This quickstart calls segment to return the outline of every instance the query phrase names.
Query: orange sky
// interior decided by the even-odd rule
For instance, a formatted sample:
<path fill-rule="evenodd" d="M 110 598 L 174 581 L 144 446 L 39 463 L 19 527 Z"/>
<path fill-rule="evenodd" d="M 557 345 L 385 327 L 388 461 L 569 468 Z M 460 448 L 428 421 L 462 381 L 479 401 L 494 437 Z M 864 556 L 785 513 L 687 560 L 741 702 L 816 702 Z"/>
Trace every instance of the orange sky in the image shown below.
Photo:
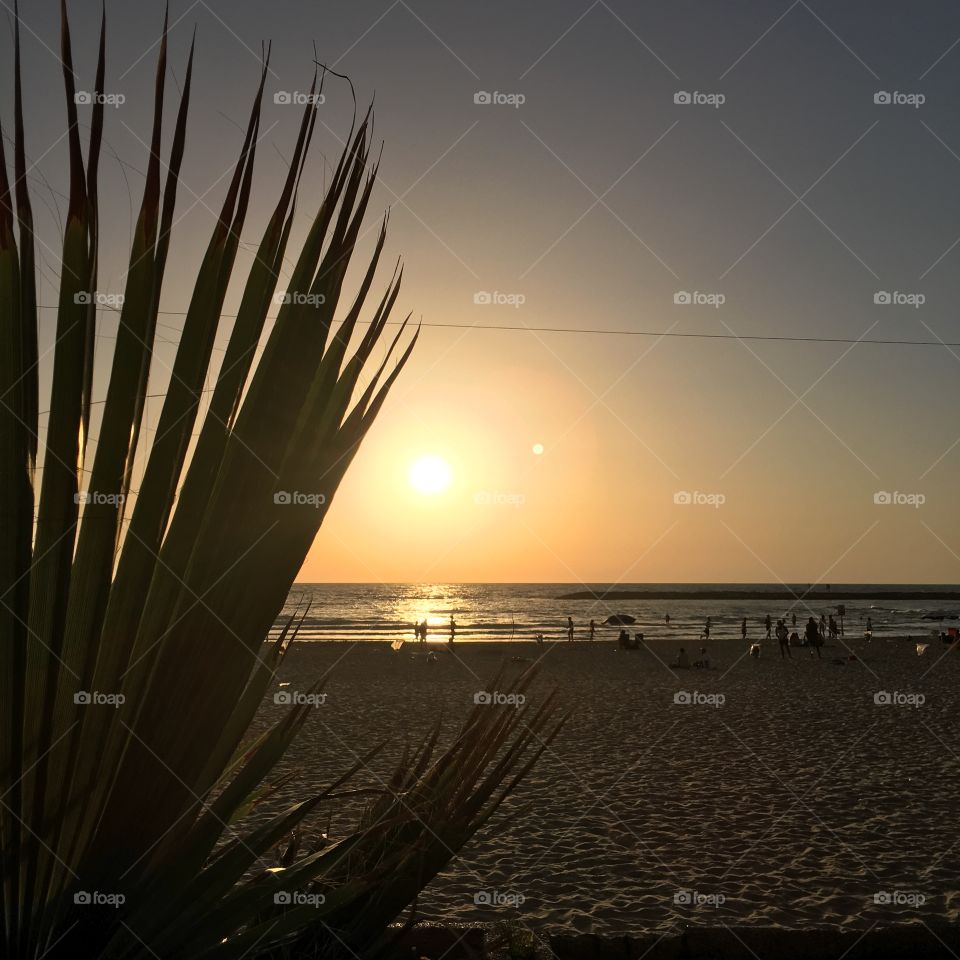
<path fill-rule="evenodd" d="M 857 344 L 864 339 L 957 343 L 960 181 L 959 51 L 944 42 L 960 33 L 960 7 L 942 4 L 904 25 L 902 6 L 885 0 L 840 5 L 815 17 L 801 3 L 779 18 L 760 0 L 731 5 L 687 1 L 613 7 L 560 0 L 534 13 L 513 3 L 386 5 L 336 3 L 305 12 L 301 0 L 275 0 L 266 24 L 262 5 L 210 0 L 172 23 L 170 64 L 179 81 L 195 23 L 199 41 L 187 152 L 150 391 L 163 390 L 200 255 L 214 223 L 257 79 L 261 39 L 272 38 L 273 53 L 253 197 L 236 275 L 241 279 L 285 173 L 301 111 L 272 102 L 274 92 L 308 89 L 315 53 L 353 78 L 361 105 L 376 96 L 376 130 L 386 146 L 361 250 L 369 251 L 381 211 L 392 210 L 385 264 L 402 255 L 407 268 L 397 313 L 456 328 L 425 327 L 417 350 L 347 478 L 300 577 L 320 581 L 623 581 L 958 582 L 960 578 L 958 347 Z M 154 47 L 160 22 L 132 3 L 112 11 L 108 89 L 126 97 L 110 114 L 102 168 L 101 292 L 121 290 L 149 128 Z M 25 9 L 25 84 L 34 146 L 56 145 L 37 159 L 50 196 L 35 210 L 43 236 L 58 237 L 57 196 L 66 192 L 62 105 L 48 97 L 49 70 L 56 65 L 57 4 Z M 351 120 L 349 87 L 329 81 L 289 249 L 300 243 Z M 428 452 L 449 461 L 454 483 L 435 498 L 415 493 L 406 479 L 411 461 Z M 102 311 L 95 390 L 104 391 L 117 317 Z M 703 335 L 730 339 L 526 332 L 529 327 Z M 923 91 L 922 108 L 876 101 L 882 90 Z M 76 19 L 76 48 L 95 50 L 97 18 Z M 682 91 L 723 92 L 722 107 L 677 102 Z M 923 496 L 920 508 L 873 501 L 883 491 Z M 723 496 L 722 506 L 673 503 L 681 492 Z M 49 256 L 44 255 L 40 302 L 56 301 Z M 524 95 L 520 105 L 475 102 L 481 91 Z M 923 306 L 882 302 L 882 292 L 923 296 Z M 682 302 L 684 292 L 724 298 L 719 306 Z M 749 336 L 841 339 L 834 343 L 739 339 Z M 216 364 L 231 329 L 228 316 L 217 338 Z M 160 411 L 152 401 L 145 417 L 148 438 Z M 52 344 L 52 329 L 41 326 L 41 353 Z M 227 313 L 240 301 L 239 282 L 228 294 Z M 49 364 L 41 369 L 41 392 L 49 388 Z M 76 66 L 89 85 L 92 61 Z"/>

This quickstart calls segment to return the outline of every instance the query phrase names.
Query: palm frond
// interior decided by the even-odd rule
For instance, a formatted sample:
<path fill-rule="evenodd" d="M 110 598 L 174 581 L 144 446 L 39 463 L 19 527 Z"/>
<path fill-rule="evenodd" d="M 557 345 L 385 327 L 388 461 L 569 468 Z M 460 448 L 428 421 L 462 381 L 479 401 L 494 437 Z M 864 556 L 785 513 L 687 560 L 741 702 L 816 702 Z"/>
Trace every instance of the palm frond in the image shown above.
<path fill-rule="evenodd" d="M 48 427 L 39 437 L 35 235 L 27 178 L 18 9 L 15 14 L 13 184 L 0 135 L 0 914 L 1 953 L 12 960 L 75 956 L 133 958 L 147 951 L 166 958 L 229 957 L 322 938 L 326 953 L 367 950 L 523 778 L 562 723 L 553 695 L 535 709 L 476 707 L 449 748 L 438 753 L 440 722 L 373 792 L 340 789 L 385 748 L 376 743 L 326 789 L 247 827 L 248 814 L 294 776 L 271 773 L 311 714 L 309 704 L 297 704 L 252 744 L 249 728 L 307 611 L 294 611 L 275 639 L 267 639 L 347 470 L 418 340 L 403 321 L 376 368 L 371 363 L 398 299 L 403 271 L 398 264 L 375 306 L 368 304 L 386 244 L 386 216 L 349 304 L 343 292 L 377 176 L 371 110 L 354 123 L 296 256 L 292 280 L 269 335 L 264 336 L 317 122 L 313 96 L 303 111 L 289 169 L 245 277 L 237 276 L 237 253 L 251 200 L 270 54 L 266 52 L 231 179 L 196 274 L 156 433 L 143 445 L 145 402 L 187 135 L 194 57 L 192 42 L 167 158 L 163 160 L 163 125 L 168 49 L 166 15 L 159 48 L 147 172 L 129 255 L 124 297 L 95 447 L 90 439 L 100 239 L 98 178 L 107 72 L 106 16 L 102 16 L 87 153 L 81 143 L 69 19 L 61 1 L 61 40 L 70 182 L 62 251 Z M 276 848 L 310 816 L 347 795 L 372 795 L 354 833 L 316 849 Z M 230 283 L 243 290 L 222 363 L 211 371 L 212 353 Z M 274 895 L 293 885 L 322 894 L 321 910 L 274 903 Z M 285 491 L 314 492 L 323 506 L 290 504 Z M 132 509 L 127 504 L 135 462 L 145 470 Z M 530 689 L 530 670 L 513 681 L 517 693 Z M 203 386 L 214 376 L 210 405 L 201 410 Z"/>

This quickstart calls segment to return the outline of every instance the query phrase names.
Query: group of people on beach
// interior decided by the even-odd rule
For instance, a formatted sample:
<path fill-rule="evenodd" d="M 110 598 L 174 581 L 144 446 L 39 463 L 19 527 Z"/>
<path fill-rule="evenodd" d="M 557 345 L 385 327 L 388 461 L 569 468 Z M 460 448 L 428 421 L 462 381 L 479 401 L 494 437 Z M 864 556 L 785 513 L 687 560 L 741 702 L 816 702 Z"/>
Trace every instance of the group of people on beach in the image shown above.
<path fill-rule="evenodd" d="M 822 660 L 821 648 L 827 640 L 836 641 L 843 633 L 842 618 L 839 624 L 832 614 L 820 616 L 818 621 L 812 614 L 803 628 L 802 638 L 797 628 L 797 616 L 794 612 L 790 617 L 791 626 L 787 627 L 787 616 L 778 619 L 775 626 L 772 618 L 768 613 L 762 622 L 765 631 L 764 640 L 777 639 L 781 659 L 793 658 L 791 647 L 809 647 L 812 655 Z M 710 666 L 705 647 L 701 647 L 699 660 L 693 662 L 682 646 L 672 667 L 683 668 Z M 700 634 L 700 641 L 710 641 L 713 617 L 707 616 Z M 752 658 L 760 658 L 762 645 L 758 639 L 750 644 L 749 653 Z M 741 622 L 741 639 L 746 643 L 749 633 L 748 620 L 745 616 Z M 866 616 L 865 640 L 872 639 L 873 626 L 871 616 Z M 666 614 L 664 618 L 666 625 L 670 626 L 670 615 Z"/>
<path fill-rule="evenodd" d="M 414 622 L 413 627 L 415 637 L 417 641 L 423 643 L 427 641 L 428 629 L 428 621 L 425 617 L 422 622 Z M 455 639 L 457 624 L 452 613 L 449 619 L 449 642 L 453 643 Z"/>
<path fill-rule="evenodd" d="M 710 658 L 706 647 L 701 647 L 699 657 L 696 661 L 691 661 L 685 649 L 681 647 L 678 653 L 677 661 L 670 665 L 674 668 L 685 669 L 695 668 L 700 669 L 711 669 Z"/>
<path fill-rule="evenodd" d="M 802 639 L 797 630 L 797 616 L 795 612 L 791 616 L 791 629 L 786 626 L 786 616 L 777 620 L 775 629 L 771 617 L 768 613 L 762 621 L 766 640 L 776 638 L 782 658 L 792 657 L 790 646 L 807 646 L 816 650 L 816 655 L 820 657 L 820 648 L 828 638 L 833 642 L 843 635 L 842 618 L 839 625 L 833 615 L 821 615 L 819 621 L 810 615 Z M 619 646 L 635 650 L 643 642 L 644 634 L 637 633 L 635 639 L 631 639 L 627 631 L 621 629 L 618 641 Z M 413 624 L 415 639 L 421 643 L 427 642 L 428 620 L 424 620 Z M 709 641 L 711 635 L 712 617 L 707 616 L 700 634 L 700 641 Z M 572 616 L 567 616 L 566 632 L 569 643 L 574 640 L 575 626 Z M 453 643 L 456 637 L 457 623 L 452 613 L 449 619 L 449 643 Z M 745 643 L 749 637 L 748 618 L 744 617 L 741 622 L 741 638 Z M 872 638 L 872 619 L 867 615 L 864 635 L 867 640 Z M 589 619 L 588 636 L 591 641 L 595 639 L 596 624 L 594 619 Z M 751 656 L 758 657 L 760 653 L 760 642 L 752 642 L 750 649 Z M 671 623 L 670 614 L 666 613 L 663 621 L 668 627 Z M 543 643 L 543 633 L 538 633 L 535 638 L 538 643 Z M 701 661 L 706 651 L 701 647 Z M 682 647 L 680 653 L 689 660 Z"/>
<path fill-rule="evenodd" d="M 792 658 L 791 646 L 809 646 L 816 652 L 817 657 L 821 658 L 820 650 L 824 642 L 824 632 L 821 625 L 811 616 L 808 621 L 804 630 L 804 640 L 801 639 L 795 627 L 795 615 L 793 621 L 794 628 L 792 632 L 787 628 L 785 619 L 778 619 L 776 626 L 775 634 L 779 647 L 781 658 Z M 754 643 L 751 647 L 751 656 L 759 657 L 759 643 Z M 770 639 L 770 629 L 769 624 L 767 628 L 766 638 Z M 767 616 L 768 625 L 771 619 Z"/>
<path fill-rule="evenodd" d="M 804 629 L 804 636 L 802 640 L 796 629 L 796 615 L 792 617 L 793 632 L 788 629 L 785 618 L 777 619 L 775 631 L 769 614 L 764 621 L 766 629 L 765 639 L 771 639 L 772 634 L 777 638 L 781 659 L 792 658 L 791 646 L 805 646 L 811 648 L 811 657 L 815 651 L 817 658 L 822 658 L 820 650 L 828 634 L 832 640 L 837 638 L 836 625 L 831 615 L 827 624 L 822 616 L 819 623 L 814 617 L 810 616 Z M 710 669 L 710 659 L 705 647 L 700 647 L 700 657 L 695 662 L 691 660 L 685 649 L 680 647 L 676 661 L 670 665 L 678 669 L 701 668 Z M 709 640 L 712 618 L 707 617 L 700 636 L 700 640 Z M 754 641 L 751 645 L 749 651 L 750 656 L 756 659 L 761 656 L 761 646 L 759 641 Z M 741 625 L 741 638 L 746 641 L 748 632 L 747 619 L 743 618 Z"/>
<path fill-rule="evenodd" d="M 797 616 L 794 612 L 791 616 L 791 627 L 787 628 L 786 617 L 777 619 L 775 629 L 771 617 L 768 613 L 763 622 L 765 630 L 765 640 L 771 640 L 774 636 L 777 641 L 781 658 L 792 658 L 791 647 L 808 647 L 821 659 L 820 649 L 828 638 L 834 642 L 841 634 L 841 629 L 832 614 L 828 616 L 822 614 L 818 620 L 811 614 L 803 630 L 802 639 L 797 629 Z M 743 618 L 741 625 L 741 639 L 746 642 L 748 635 L 748 618 Z M 761 648 L 758 641 L 751 643 L 750 655 L 756 658 L 760 656 Z"/>

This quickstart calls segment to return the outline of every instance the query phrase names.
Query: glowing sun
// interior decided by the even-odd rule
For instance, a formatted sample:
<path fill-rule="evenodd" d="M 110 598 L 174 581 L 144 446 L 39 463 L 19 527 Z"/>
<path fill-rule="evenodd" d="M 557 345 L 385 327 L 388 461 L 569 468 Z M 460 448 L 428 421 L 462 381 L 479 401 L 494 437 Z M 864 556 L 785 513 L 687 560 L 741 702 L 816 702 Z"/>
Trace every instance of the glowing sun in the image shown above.
<path fill-rule="evenodd" d="M 433 455 L 423 455 L 413 462 L 409 470 L 408 479 L 413 489 L 424 495 L 433 495 L 443 492 L 449 487 L 452 477 L 450 466 L 443 458 Z"/>

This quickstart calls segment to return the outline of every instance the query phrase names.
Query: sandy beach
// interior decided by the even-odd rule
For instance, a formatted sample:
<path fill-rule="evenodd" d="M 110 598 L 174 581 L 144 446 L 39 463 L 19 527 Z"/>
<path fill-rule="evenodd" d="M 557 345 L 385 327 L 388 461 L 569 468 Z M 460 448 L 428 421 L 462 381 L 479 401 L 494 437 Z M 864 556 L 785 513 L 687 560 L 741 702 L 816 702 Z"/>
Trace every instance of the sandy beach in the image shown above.
<path fill-rule="evenodd" d="M 530 694 L 535 699 L 557 684 L 575 712 L 508 807 L 422 895 L 421 915 L 430 920 L 482 922 L 517 917 L 541 929 L 617 934 L 664 930 L 688 923 L 866 929 L 883 923 L 955 919 L 960 906 L 958 833 L 954 820 L 960 771 L 956 745 L 958 658 L 936 643 L 920 658 L 909 641 L 849 639 L 825 647 L 820 662 L 800 647 L 785 662 L 769 641 L 758 661 L 744 655 L 743 645 L 728 641 L 711 644 L 712 670 L 671 670 L 668 666 L 682 641 L 654 641 L 641 651 L 618 652 L 611 643 L 458 643 L 452 654 L 436 643 L 438 662 L 428 662 L 422 648 L 408 642 L 399 653 L 380 643 L 297 643 L 280 671 L 280 690 L 299 691 L 336 664 L 325 698 L 280 771 L 299 770 L 299 777 L 254 816 L 329 782 L 379 738 L 393 741 L 362 782 L 375 786 L 398 756 L 406 736 L 417 742 L 442 709 L 449 738 L 500 664 L 513 658 L 542 658 L 542 672 Z M 350 807 L 323 811 L 313 824 L 336 838 L 350 828 Z M 271 697 L 258 715 L 257 726 L 281 714 Z"/>

